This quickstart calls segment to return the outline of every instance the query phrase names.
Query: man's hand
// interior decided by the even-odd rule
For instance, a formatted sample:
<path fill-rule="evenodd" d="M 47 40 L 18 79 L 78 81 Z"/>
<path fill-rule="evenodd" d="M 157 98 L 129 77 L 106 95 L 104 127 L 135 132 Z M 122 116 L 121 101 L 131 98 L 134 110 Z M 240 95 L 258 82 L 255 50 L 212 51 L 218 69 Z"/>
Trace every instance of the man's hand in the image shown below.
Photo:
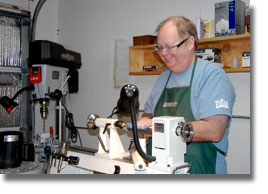
<path fill-rule="evenodd" d="M 145 125 L 149 128 L 150 127 L 152 127 L 152 121 L 153 115 L 148 113 L 144 113 L 142 116 L 142 117 L 138 122 L 137 120 L 137 125 Z M 150 137 L 152 137 L 152 134 L 150 133 L 142 133 L 144 134 L 139 134 L 139 136 L 141 136 L 145 138 Z"/>

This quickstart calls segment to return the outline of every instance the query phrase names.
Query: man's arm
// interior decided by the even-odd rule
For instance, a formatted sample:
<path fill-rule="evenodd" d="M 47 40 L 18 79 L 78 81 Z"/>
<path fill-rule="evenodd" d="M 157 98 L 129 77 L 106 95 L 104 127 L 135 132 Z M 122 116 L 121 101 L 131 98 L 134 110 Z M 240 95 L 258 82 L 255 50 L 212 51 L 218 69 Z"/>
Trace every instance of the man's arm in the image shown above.
<path fill-rule="evenodd" d="M 219 142 L 223 136 L 227 125 L 228 124 L 229 116 L 225 115 L 216 115 L 214 116 L 213 116 L 196 121 L 191 122 L 193 126 L 194 130 L 193 142 Z M 144 124 L 147 126 L 152 126 L 152 121 L 153 115 L 149 113 L 144 113 L 141 118 L 138 122 L 138 124 Z"/>
<path fill-rule="evenodd" d="M 196 121 L 191 122 L 193 126 L 194 130 L 193 142 L 219 142 L 223 136 L 227 125 L 228 124 L 229 116 L 225 115 L 217 115 L 210 117 L 206 118 Z M 152 121 L 153 115 L 149 113 L 144 113 L 141 118 L 138 122 L 138 124 L 144 124 L 147 126 L 152 126 Z"/>
<path fill-rule="evenodd" d="M 224 134 L 227 124 L 228 124 L 229 116 L 225 115 L 217 115 L 213 116 L 196 121 L 191 122 L 193 126 L 194 130 L 193 142 L 219 142 L 222 138 Z"/>

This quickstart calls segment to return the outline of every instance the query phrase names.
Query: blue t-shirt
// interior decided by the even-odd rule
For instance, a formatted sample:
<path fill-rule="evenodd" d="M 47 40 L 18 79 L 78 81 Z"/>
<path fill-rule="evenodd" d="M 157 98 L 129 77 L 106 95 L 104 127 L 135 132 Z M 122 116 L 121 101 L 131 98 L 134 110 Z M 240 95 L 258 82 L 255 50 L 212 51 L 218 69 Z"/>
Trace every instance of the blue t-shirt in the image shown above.
<path fill-rule="evenodd" d="M 191 97 L 191 106 L 193 115 L 196 121 L 202 119 L 220 114 L 227 115 L 231 118 L 232 114 L 232 109 L 236 96 L 234 88 L 230 80 L 227 76 L 223 69 L 216 64 L 205 60 L 198 60 L 196 66 L 194 76 L 192 84 Z M 167 81 L 170 72 L 171 71 L 167 70 L 159 76 L 154 85 L 151 93 L 145 105 L 145 112 L 153 114 L 155 107 Z M 190 67 L 183 72 L 177 73 L 172 72 L 171 76 L 167 85 L 167 88 L 182 87 L 190 85 L 190 80 L 192 72 L 193 66 L 192 64 Z M 223 152 L 227 154 L 228 148 L 228 139 L 229 127 L 231 120 L 230 118 L 223 138 L 218 142 L 213 144 Z M 227 173 L 226 162 L 224 156 L 218 152 L 217 154 L 216 171 L 217 174 Z"/>

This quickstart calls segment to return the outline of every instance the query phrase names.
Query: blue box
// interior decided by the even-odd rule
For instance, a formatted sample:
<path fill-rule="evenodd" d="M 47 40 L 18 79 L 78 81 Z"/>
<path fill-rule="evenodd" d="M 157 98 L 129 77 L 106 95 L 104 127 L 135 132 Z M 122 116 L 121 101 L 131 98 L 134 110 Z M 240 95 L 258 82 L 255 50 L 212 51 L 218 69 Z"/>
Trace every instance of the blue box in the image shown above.
<path fill-rule="evenodd" d="M 245 15 L 246 3 L 240 0 L 235 0 L 231 1 L 227 1 L 215 4 L 215 37 L 232 35 L 241 34 L 245 33 Z"/>

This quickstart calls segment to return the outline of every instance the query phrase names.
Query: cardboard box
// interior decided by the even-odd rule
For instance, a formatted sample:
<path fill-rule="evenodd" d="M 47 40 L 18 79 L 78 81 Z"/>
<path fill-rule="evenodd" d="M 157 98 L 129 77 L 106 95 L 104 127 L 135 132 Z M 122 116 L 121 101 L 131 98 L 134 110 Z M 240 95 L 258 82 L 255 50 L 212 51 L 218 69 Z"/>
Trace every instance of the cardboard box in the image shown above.
<path fill-rule="evenodd" d="M 200 18 L 196 18 L 195 21 L 196 28 L 197 32 L 198 39 L 202 39 L 204 36 L 204 20 Z"/>
<path fill-rule="evenodd" d="M 156 42 L 157 37 L 152 35 L 146 35 L 142 36 L 137 36 L 133 37 L 133 45 L 135 46 L 142 45 L 155 44 Z"/>
<path fill-rule="evenodd" d="M 250 67 L 250 52 L 243 52 L 242 55 L 242 67 Z"/>
<path fill-rule="evenodd" d="M 231 1 L 227 1 L 215 4 L 215 37 L 232 35 L 241 34 L 245 33 L 245 15 L 246 3 L 240 0 L 235 0 Z"/>
<path fill-rule="evenodd" d="M 204 39 L 211 38 L 215 37 L 215 20 L 211 20 L 210 22 L 206 21 L 204 21 L 204 26 L 203 24 L 204 28 L 204 35 L 203 37 Z"/>

